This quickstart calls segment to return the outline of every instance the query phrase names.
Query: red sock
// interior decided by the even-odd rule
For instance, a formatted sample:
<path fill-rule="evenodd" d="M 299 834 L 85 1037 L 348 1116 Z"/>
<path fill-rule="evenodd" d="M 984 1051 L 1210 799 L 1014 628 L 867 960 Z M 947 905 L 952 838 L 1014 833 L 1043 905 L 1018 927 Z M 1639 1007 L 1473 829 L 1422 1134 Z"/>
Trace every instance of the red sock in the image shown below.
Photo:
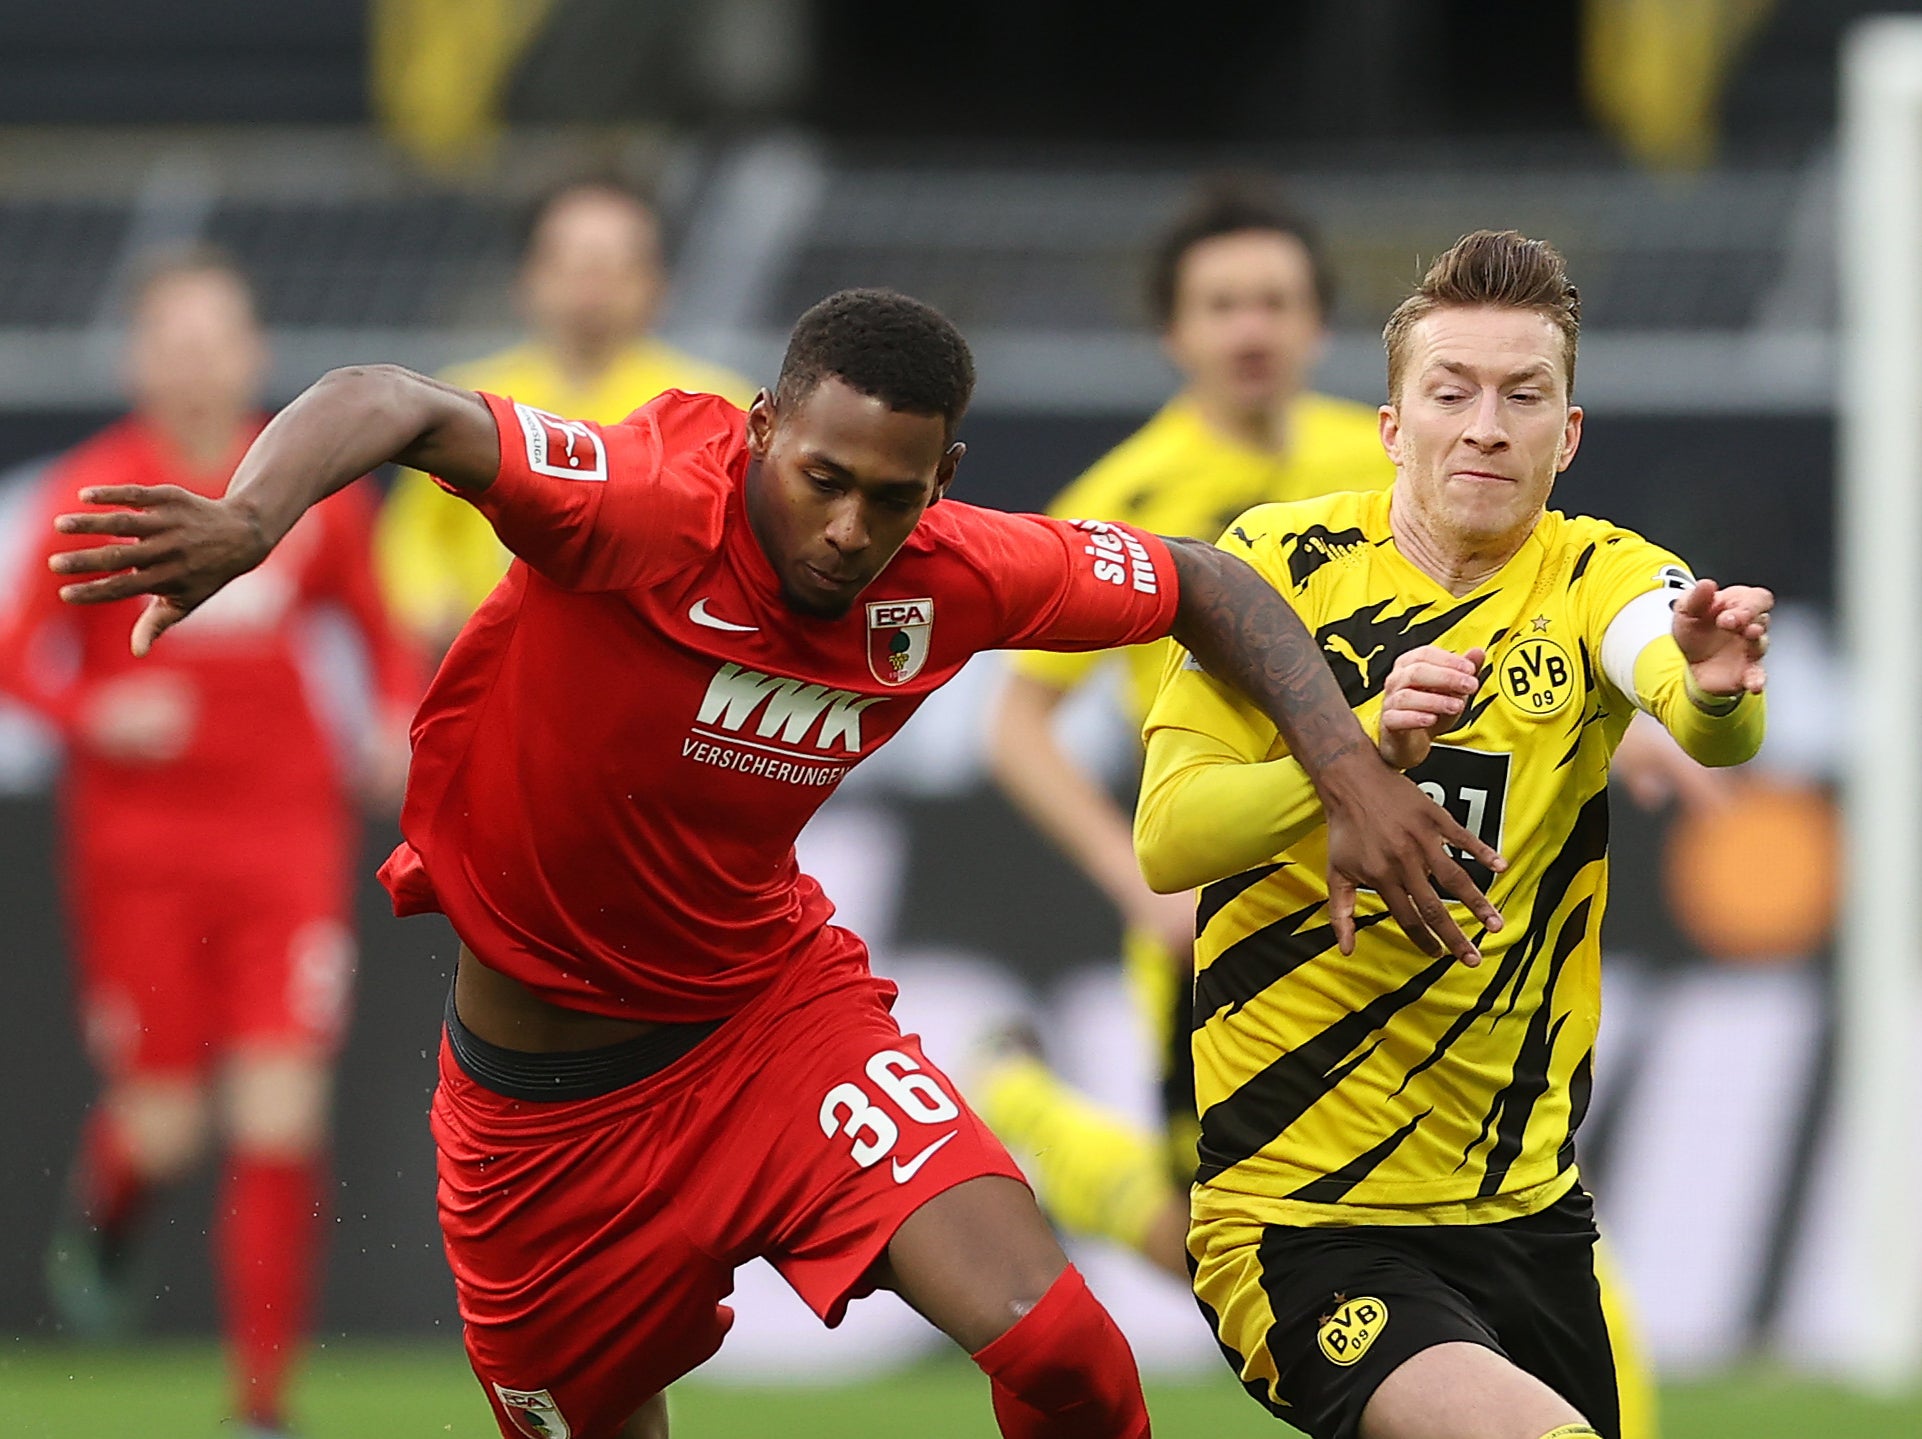
<path fill-rule="evenodd" d="M 1036 1305 L 1007 1332 L 972 1357 L 992 1381 L 993 1407 L 1003 1439 L 1149 1439 L 1150 1423 L 1131 1349 L 1108 1313 L 1092 1295 L 1078 1271 L 1071 1264 Z"/>
<path fill-rule="evenodd" d="M 90 1111 L 83 1132 L 75 1179 L 75 1193 L 85 1220 L 99 1230 L 109 1245 L 121 1245 L 144 1210 L 153 1189 L 135 1168 L 117 1120 L 104 1105 L 97 1105 Z"/>
<path fill-rule="evenodd" d="M 285 1377 L 306 1326 L 321 1233 L 319 1218 L 324 1162 L 318 1158 L 302 1160 L 257 1157 L 239 1153 L 232 1156 L 219 1204 L 218 1251 L 228 1338 L 233 1355 L 238 1411 L 247 1420 L 270 1427 L 279 1425 Z"/>

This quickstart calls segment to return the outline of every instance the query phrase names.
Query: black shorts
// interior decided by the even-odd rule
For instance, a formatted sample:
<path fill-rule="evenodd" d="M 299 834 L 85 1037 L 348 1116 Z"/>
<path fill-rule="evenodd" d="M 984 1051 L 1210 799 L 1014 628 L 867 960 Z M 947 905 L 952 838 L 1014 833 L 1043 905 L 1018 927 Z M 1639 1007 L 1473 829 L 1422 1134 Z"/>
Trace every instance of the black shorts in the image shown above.
<path fill-rule="evenodd" d="M 1289 1227 L 1230 1217 L 1199 1218 L 1188 1241 L 1195 1292 L 1228 1361 L 1251 1394 L 1274 1414 L 1316 1439 L 1354 1439 L 1365 1404 L 1388 1374 L 1422 1350 L 1447 1342 L 1472 1342 L 1497 1351 L 1562 1394 L 1605 1439 L 1621 1439 L 1614 1364 L 1592 1258 L 1597 1237 L 1590 1197 L 1578 1187 L 1545 1210 L 1523 1218 L 1485 1225 Z"/>

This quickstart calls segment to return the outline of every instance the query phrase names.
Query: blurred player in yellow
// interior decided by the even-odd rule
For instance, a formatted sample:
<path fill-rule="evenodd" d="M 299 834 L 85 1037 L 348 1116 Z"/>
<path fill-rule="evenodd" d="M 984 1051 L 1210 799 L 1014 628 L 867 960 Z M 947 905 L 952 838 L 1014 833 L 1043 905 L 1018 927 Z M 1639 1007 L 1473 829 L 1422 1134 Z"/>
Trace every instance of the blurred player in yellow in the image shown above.
<path fill-rule="evenodd" d="M 1125 521 L 1212 542 L 1237 515 L 1256 504 L 1387 485 L 1394 474 L 1380 448 L 1374 409 L 1306 389 L 1324 340 L 1331 285 L 1309 223 L 1259 186 L 1238 183 L 1205 190 L 1168 230 L 1154 250 L 1147 291 L 1166 354 L 1184 379 L 1182 388 L 1151 420 L 1061 493 L 1050 509 L 1056 516 Z M 1128 977 L 1155 1039 L 1168 1139 L 1105 1112 L 1066 1086 L 1034 1055 L 1011 1051 L 982 1072 L 978 1090 L 985 1119 L 1024 1157 L 1053 1216 L 1070 1231 L 1099 1235 L 1133 1248 L 1185 1281 L 1186 1185 L 1194 1169 L 1193 1069 L 1187 1039 L 1193 924 L 1192 898 L 1153 894 L 1136 868 L 1129 816 L 1087 764 L 1060 744 L 1052 727 L 1061 704 L 1113 664 L 1122 668 L 1131 727 L 1138 729 L 1158 684 L 1167 646 L 1159 643 L 1101 655 L 1020 654 L 990 724 L 995 775 L 1012 800 L 1105 894 L 1123 919 Z"/>
<path fill-rule="evenodd" d="M 547 195 L 533 217 L 519 281 L 519 301 L 532 337 L 509 350 L 450 369 L 445 378 L 462 387 L 504 394 L 538 409 L 600 423 L 615 423 L 668 388 L 715 393 L 745 407 L 756 390 L 743 377 L 678 350 L 648 334 L 667 290 L 658 220 L 642 195 L 613 179 L 574 182 Z M 504 573 L 510 557 L 482 515 L 468 507 L 449 504 L 425 474 L 403 470 L 386 503 L 377 532 L 378 570 L 391 607 L 439 654 Z"/>
<path fill-rule="evenodd" d="M 1199 1302 L 1250 1394 L 1313 1439 L 1565 1439 L 1621 1435 L 1616 1369 L 1595 1273 L 1593 1208 L 1576 1175 L 1574 1134 L 1588 1102 L 1598 1019 L 1611 757 L 1637 709 L 1655 716 L 1696 761 L 1721 766 L 1746 761 L 1761 743 L 1770 592 L 1695 579 L 1676 556 L 1615 525 L 1547 510 L 1549 492 L 1580 446 L 1583 412 L 1571 403 L 1580 302 L 1554 249 L 1512 233 L 1479 232 L 1445 253 L 1387 325 L 1389 397 L 1379 430 L 1398 473 L 1391 491 L 1259 507 L 1236 519 L 1219 543 L 1249 561 L 1297 607 L 1382 754 L 1508 860 L 1499 874 L 1471 867 L 1502 911 L 1503 927 L 1474 935 L 1482 963 L 1434 963 L 1389 933 L 1377 897 L 1321 883 L 1319 808 L 1271 725 L 1177 654 L 1151 710 L 1135 844 L 1148 882 L 1163 893 L 1199 888 L 1194 1047 L 1202 1130 L 1188 1250 Z"/>

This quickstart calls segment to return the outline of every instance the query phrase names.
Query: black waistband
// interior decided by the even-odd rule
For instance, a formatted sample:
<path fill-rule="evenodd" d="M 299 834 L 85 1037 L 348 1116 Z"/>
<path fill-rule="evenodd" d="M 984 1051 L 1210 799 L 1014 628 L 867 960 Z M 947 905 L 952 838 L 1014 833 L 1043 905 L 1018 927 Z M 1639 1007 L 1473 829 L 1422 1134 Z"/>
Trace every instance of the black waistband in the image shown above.
<path fill-rule="evenodd" d="M 506 1098 L 540 1101 L 563 1101 L 601 1096 L 652 1076 L 685 1055 L 720 1026 L 721 1021 L 663 1025 L 621 1043 L 584 1050 L 552 1053 L 521 1052 L 497 1046 L 475 1035 L 459 1019 L 451 986 L 444 1014 L 450 1050 L 462 1071 L 477 1084 Z"/>

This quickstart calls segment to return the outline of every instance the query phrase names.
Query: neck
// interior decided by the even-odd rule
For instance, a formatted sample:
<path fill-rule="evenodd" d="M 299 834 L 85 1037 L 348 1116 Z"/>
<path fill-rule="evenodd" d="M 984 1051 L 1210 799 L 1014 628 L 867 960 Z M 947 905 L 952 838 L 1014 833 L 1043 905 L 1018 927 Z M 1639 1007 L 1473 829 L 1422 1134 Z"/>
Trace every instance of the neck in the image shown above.
<path fill-rule="evenodd" d="M 149 411 L 144 417 L 191 473 L 210 474 L 224 468 L 233 460 L 245 437 L 246 414 L 216 413 L 172 413 Z"/>
<path fill-rule="evenodd" d="M 1248 449 L 1271 454 L 1281 454 L 1289 447 L 1292 395 L 1265 406 L 1251 408 L 1233 404 L 1190 388 L 1185 397 L 1200 417 L 1205 427 L 1220 437 Z"/>
<path fill-rule="evenodd" d="M 611 367 L 624 342 L 618 337 L 569 336 L 549 338 L 547 345 L 567 384 L 575 390 L 585 390 L 598 385 Z"/>
<path fill-rule="evenodd" d="M 1493 576 L 1519 551 L 1534 528 L 1534 522 L 1509 535 L 1493 537 L 1467 535 L 1451 529 L 1407 500 L 1399 483 L 1391 493 L 1389 525 L 1398 550 L 1412 564 L 1455 597 L 1468 593 Z"/>

